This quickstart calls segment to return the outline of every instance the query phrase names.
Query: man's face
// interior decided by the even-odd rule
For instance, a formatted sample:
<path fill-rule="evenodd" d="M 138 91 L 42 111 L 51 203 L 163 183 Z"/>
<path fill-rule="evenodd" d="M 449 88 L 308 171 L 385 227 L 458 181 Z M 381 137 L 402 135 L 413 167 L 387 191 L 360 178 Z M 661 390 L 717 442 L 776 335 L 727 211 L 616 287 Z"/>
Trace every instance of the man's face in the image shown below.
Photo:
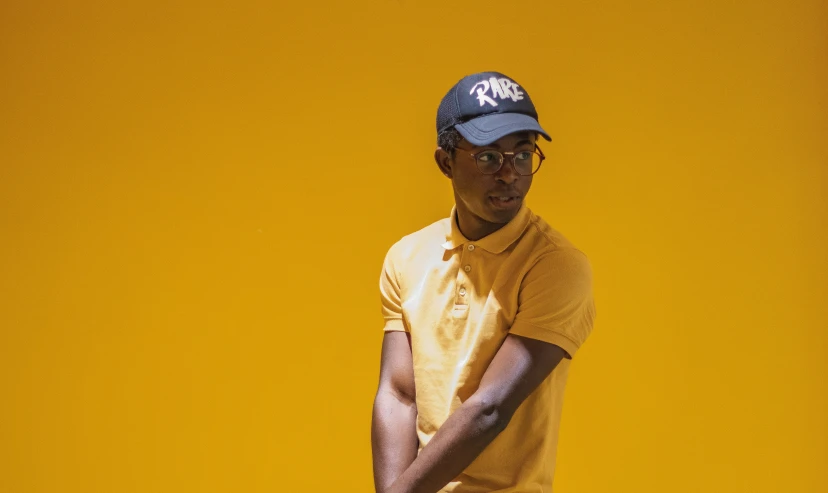
<path fill-rule="evenodd" d="M 453 158 L 443 152 L 442 161 L 438 156 L 438 163 L 445 174 L 452 178 L 458 212 L 492 224 L 505 224 L 515 217 L 530 188 L 533 177 L 518 174 L 512 164 L 512 154 L 505 154 L 503 164 L 495 174 L 482 174 L 475 159 L 472 155 L 488 150 L 495 150 L 504 153 L 517 153 L 534 150 L 537 136 L 529 132 L 521 132 L 506 136 L 486 146 L 474 146 L 464 140 L 459 143 Z"/>

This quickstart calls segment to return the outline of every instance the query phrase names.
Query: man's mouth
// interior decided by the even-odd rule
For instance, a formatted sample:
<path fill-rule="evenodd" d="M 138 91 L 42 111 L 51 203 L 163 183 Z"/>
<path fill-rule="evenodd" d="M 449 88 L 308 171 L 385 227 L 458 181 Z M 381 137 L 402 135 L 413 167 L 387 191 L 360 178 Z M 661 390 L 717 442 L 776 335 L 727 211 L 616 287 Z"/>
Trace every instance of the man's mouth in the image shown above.
<path fill-rule="evenodd" d="M 506 195 L 502 196 L 490 196 L 489 199 L 496 207 L 501 208 L 508 208 L 513 206 L 519 202 L 519 197 L 511 195 Z"/>

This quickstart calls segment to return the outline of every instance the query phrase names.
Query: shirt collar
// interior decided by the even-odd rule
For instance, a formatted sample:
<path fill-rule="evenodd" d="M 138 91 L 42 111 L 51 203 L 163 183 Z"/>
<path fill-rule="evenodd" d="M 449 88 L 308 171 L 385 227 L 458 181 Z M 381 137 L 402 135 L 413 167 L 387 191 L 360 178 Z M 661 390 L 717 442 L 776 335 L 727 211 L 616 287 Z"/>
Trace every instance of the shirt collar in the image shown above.
<path fill-rule="evenodd" d="M 528 225 L 530 218 L 530 211 L 526 205 L 522 203 L 517 215 L 500 229 L 472 243 L 491 253 L 497 254 L 501 253 L 520 237 Z M 472 241 L 466 238 L 461 232 L 457 224 L 456 215 L 456 205 L 452 208 L 449 220 L 449 226 L 446 232 L 446 241 L 442 246 L 447 250 L 452 250 Z"/>

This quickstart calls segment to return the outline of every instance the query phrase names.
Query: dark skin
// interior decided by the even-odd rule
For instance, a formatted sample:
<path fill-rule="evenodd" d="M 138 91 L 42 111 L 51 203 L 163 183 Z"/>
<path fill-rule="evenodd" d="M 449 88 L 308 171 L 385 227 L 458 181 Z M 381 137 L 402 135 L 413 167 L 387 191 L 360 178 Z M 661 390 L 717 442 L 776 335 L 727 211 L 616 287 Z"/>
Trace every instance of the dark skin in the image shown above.
<path fill-rule="evenodd" d="M 375 398 L 372 426 L 372 440 L 375 485 L 377 493 L 435 493 L 459 475 L 507 425 L 518 407 L 567 355 L 560 347 L 540 341 L 509 334 L 485 372 L 478 390 L 452 414 L 418 455 L 419 442 L 416 432 L 416 395 L 410 337 L 406 332 L 387 332 L 383 340 L 379 389 Z M 462 141 L 453 156 L 438 147 L 434 157 L 441 171 L 452 180 L 455 195 L 458 225 L 466 238 L 477 240 L 500 229 L 515 216 L 531 185 L 531 176 L 519 176 L 507 160 L 495 175 L 481 175 L 474 159 L 468 155 L 488 148 L 508 152 L 534 149 L 535 134 L 519 133 L 506 136 L 489 146 L 477 147 Z M 490 196 L 517 196 L 517 203 L 497 204 Z"/>
<path fill-rule="evenodd" d="M 523 176 L 518 174 L 508 159 L 504 159 L 504 163 L 495 175 L 485 175 L 480 172 L 474 158 L 469 154 L 478 153 L 485 150 L 496 150 L 502 152 L 510 152 L 533 151 L 537 137 L 534 133 L 520 132 L 502 138 L 486 146 L 474 146 L 464 140 L 460 142 L 453 156 L 439 147 L 435 152 L 435 160 L 441 172 L 452 180 L 459 228 L 465 237 L 471 240 L 478 240 L 498 230 L 515 217 L 522 202 L 528 193 L 532 183 L 533 176 Z M 513 203 L 507 208 L 497 206 L 490 200 L 491 196 L 515 196 Z"/>

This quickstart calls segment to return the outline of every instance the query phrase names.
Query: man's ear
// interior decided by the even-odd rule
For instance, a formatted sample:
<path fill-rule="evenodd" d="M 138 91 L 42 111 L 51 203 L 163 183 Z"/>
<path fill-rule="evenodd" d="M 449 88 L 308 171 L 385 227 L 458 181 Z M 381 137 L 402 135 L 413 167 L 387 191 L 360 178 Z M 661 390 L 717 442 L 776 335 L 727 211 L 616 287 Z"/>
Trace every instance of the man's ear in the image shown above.
<path fill-rule="evenodd" d="M 444 150 L 440 147 L 437 147 L 435 151 L 434 156 L 436 162 L 442 174 L 443 174 L 449 178 L 453 178 L 452 167 L 451 169 L 452 160 L 449 154 Z"/>

